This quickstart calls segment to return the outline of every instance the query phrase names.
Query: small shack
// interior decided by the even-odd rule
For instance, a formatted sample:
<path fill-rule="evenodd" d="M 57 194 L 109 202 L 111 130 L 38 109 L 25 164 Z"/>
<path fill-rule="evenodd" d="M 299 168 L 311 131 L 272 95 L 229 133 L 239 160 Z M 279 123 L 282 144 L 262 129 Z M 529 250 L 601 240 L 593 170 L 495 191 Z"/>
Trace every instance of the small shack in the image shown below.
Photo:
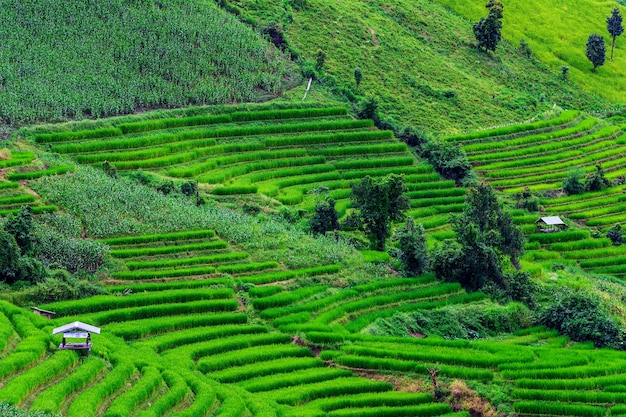
<path fill-rule="evenodd" d="M 39 307 L 32 307 L 34 313 L 43 317 L 45 317 L 49 319 L 52 319 L 52 316 L 56 314 L 55 312 L 50 311 L 38 308 Z"/>
<path fill-rule="evenodd" d="M 543 217 L 536 221 L 536 224 L 539 232 L 547 233 L 556 232 L 560 231 L 568 227 L 558 216 L 550 216 L 548 217 Z"/>
<path fill-rule="evenodd" d="M 56 335 L 62 333 L 63 337 L 62 342 L 59 346 L 59 350 L 87 350 L 87 356 L 89 356 L 92 346 L 91 339 L 91 333 L 100 334 L 100 328 L 77 321 L 60 327 L 53 329 L 52 335 Z M 67 339 L 84 339 L 84 341 L 74 342 L 68 342 Z"/>

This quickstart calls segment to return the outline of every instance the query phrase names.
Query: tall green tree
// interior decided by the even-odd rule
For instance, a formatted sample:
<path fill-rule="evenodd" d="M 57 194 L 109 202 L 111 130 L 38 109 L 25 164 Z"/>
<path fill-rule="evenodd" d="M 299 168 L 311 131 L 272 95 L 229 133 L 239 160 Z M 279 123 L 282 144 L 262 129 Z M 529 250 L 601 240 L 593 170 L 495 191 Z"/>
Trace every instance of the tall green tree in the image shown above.
<path fill-rule="evenodd" d="M 505 276 L 502 271 L 503 261 L 504 256 L 508 256 L 512 264 L 516 269 L 520 269 L 519 258 L 523 253 L 524 238 L 520 229 L 514 225 L 510 215 L 503 211 L 492 188 L 488 185 L 481 184 L 469 189 L 463 212 L 459 215 L 452 218 L 452 225 L 456 235 L 456 241 L 447 241 L 441 246 L 435 250 L 433 257 L 434 272 L 439 278 L 449 281 L 459 281 L 466 289 L 477 290 L 486 285 L 493 284 L 497 287 L 505 288 Z"/>
<path fill-rule="evenodd" d="M 622 16 L 620 10 L 616 7 L 614 7 L 611 12 L 611 16 L 607 17 L 607 31 L 611 34 L 612 38 L 610 61 L 613 62 L 613 55 L 616 37 L 621 35 L 624 31 L 624 28 L 622 24 Z"/>
<path fill-rule="evenodd" d="M 316 205 L 314 213 L 310 220 L 310 226 L 313 233 L 318 234 L 325 234 L 326 232 L 336 230 L 340 228 L 338 218 L 338 214 L 335 208 L 335 201 L 331 198 L 319 201 Z"/>
<path fill-rule="evenodd" d="M 498 0 L 489 0 L 485 7 L 488 9 L 488 17 L 479 19 L 481 20 L 473 25 L 473 31 L 477 41 L 479 50 L 482 48 L 486 51 L 495 51 L 502 37 L 501 33 L 503 13 L 503 4 Z"/>
<path fill-rule="evenodd" d="M 404 219 L 404 213 L 410 206 L 409 199 L 403 194 L 406 190 L 403 177 L 396 174 L 391 174 L 381 178 L 372 179 L 369 175 L 357 183 L 351 183 L 352 192 L 350 197 L 353 207 L 357 210 L 353 215 L 354 219 L 365 231 L 370 241 L 370 247 L 375 250 L 384 250 L 386 240 L 391 234 L 391 222 Z"/>
<path fill-rule="evenodd" d="M 15 215 L 9 218 L 4 227 L 5 231 L 13 236 L 23 255 L 30 252 L 33 244 L 32 229 L 33 231 L 32 212 L 32 206 L 25 206 Z"/>
<path fill-rule="evenodd" d="M 398 251 L 397 256 L 401 263 L 404 275 L 412 277 L 423 274 L 428 269 L 428 254 L 424 228 L 422 224 L 415 225 L 413 217 L 408 217 L 405 227 L 396 230 L 394 237 L 398 242 Z"/>
<path fill-rule="evenodd" d="M 590 34 L 586 46 L 586 56 L 593 65 L 592 73 L 597 71 L 597 67 L 604 65 L 605 60 L 606 51 L 604 38 L 600 35 L 594 34 Z"/>

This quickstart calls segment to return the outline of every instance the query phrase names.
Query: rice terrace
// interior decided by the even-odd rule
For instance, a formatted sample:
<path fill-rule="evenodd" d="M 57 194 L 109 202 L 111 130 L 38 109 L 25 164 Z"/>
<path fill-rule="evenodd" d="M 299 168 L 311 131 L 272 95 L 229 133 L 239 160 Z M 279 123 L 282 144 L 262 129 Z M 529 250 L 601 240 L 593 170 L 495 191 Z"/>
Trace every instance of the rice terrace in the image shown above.
<path fill-rule="evenodd" d="M 443 416 L 447 417 L 552 416 L 626 416 L 626 186 L 626 115 L 624 90 L 623 1 L 519 2 L 515 0 L 428 1 L 232 0 L 69 0 L 60 3 L 34 0 L 0 2 L 0 243 L 0 417 L 310 417 Z"/>

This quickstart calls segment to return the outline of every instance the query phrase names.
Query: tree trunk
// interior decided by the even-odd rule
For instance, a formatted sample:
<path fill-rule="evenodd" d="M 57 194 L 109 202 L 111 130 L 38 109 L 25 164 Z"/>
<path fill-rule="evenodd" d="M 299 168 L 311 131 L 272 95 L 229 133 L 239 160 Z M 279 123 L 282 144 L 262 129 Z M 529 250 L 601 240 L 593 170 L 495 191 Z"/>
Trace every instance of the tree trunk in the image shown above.
<path fill-rule="evenodd" d="M 613 54 L 615 42 L 616 37 L 614 35 L 612 38 L 612 45 L 610 58 L 610 62 L 614 61 L 613 60 Z"/>

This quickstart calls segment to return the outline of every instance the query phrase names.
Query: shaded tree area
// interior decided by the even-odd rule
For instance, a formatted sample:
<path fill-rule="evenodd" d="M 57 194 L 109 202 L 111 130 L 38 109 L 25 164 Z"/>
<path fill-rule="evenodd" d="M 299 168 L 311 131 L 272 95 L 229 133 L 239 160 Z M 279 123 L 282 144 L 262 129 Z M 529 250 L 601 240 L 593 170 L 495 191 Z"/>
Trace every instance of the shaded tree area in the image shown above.
<path fill-rule="evenodd" d="M 592 72 L 596 72 L 598 67 L 603 65 L 605 61 L 606 51 L 604 38 L 600 35 L 595 34 L 591 34 L 588 39 L 586 46 L 586 56 L 593 65 Z"/>
<path fill-rule="evenodd" d="M 607 19 L 607 30 L 611 35 L 612 39 L 610 59 L 611 63 L 613 60 L 613 56 L 615 44 L 616 37 L 621 35 L 624 31 L 624 28 L 622 24 L 622 16 L 620 10 L 616 7 L 612 9 L 611 17 L 610 15 Z"/>
<path fill-rule="evenodd" d="M 350 221 L 357 225 L 365 232 L 370 242 L 370 248 L 375 250 L 384 251 L 386 239 L 391 236 L 391 222 L 404 219 L 404 213 L 410 206 L 410 200 L 403 194 L 406 190 L 403 177 L 396 174 L 390 174 L 381 178 L 373 178 L 367 176 L 357 183 L 351 183 L 352 192 L 350 198 L 355 212 L 351 214 Z"/>
<path fill-rule="evenodd" d="M 432 258 L 434 272 L 438 279 L 459 282 L 465 289 L 473 291 L 484 289 L 502 299 L 522 301 L 530 305 L 534 305 L 533 288 L 528 274 L 520 271 L 519 257 L 524 253 L 524 239 L 521 229 L 513 224 L 512 218 L 508 212 L 503 211 L 492 188 L 484 183 L 469 189 L 463 213 L 452 217 L 452 226 L 457 238 L 447 240 L 435 248 Z M 508 273 L 503 272 L 507 256 L 515 270 Z"/>
<path fill-rule="evenodd" d="M 503 6 L 501 2 L 497 0 L 489 0 L 485 7 L 488 9 L 488 14 L 487 18 L 481 18 L 478 22 L 473 25 L 473 30 L 475 37 L 478 42 L 478 48 L 486 51 L 495 51 L 502 37 L 501 33 L 503 13 Z"/>

